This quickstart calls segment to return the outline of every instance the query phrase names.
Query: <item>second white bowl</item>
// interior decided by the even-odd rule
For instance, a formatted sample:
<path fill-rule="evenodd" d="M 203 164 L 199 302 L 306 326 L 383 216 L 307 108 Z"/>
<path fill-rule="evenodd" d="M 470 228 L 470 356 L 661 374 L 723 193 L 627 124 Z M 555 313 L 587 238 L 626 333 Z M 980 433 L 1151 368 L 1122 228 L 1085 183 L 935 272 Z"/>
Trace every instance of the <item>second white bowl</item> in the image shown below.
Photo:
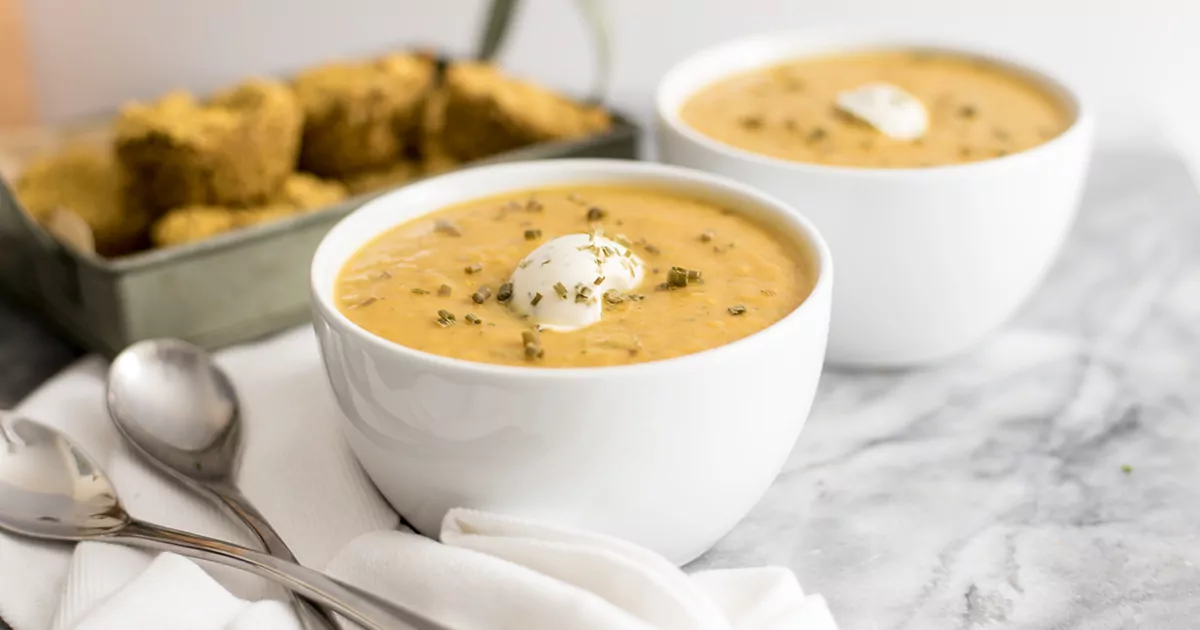
<path fill-rule="evenodd" d="M 1007 321 L 1033 291 L 1053 261 L 1073 221 L 1086 174 L 1092 138 L 1093 119 L 1076 92 L 1032 66 L 963 47 L 916 40 L 863 35 L 847 37 L 786 33 L 755 36 L 705 50 L 679 63 L 662 80 L 657 91 L 658 139 L 661 160 L 726 176 L 778 196 L 812 220 L 826 237 L 839 268 L 830 333 L 829 358 L 832 363 L 869 367 L 900 367 L 932 361 L 966 350 Z M 871 48 L 910 48 L 937 49 L 984 58 L 1030 77 L 1057 95 L 1074 113 L 1074 122 L 1065 133 L 1036 148 L 1001 158 L 961 165 L 914 169 L 843 168 L 786 161 L 744 151 L 706 137 L 683 122 L 678 111 L 694 93 L 727 76 L 805 56 Z"/>

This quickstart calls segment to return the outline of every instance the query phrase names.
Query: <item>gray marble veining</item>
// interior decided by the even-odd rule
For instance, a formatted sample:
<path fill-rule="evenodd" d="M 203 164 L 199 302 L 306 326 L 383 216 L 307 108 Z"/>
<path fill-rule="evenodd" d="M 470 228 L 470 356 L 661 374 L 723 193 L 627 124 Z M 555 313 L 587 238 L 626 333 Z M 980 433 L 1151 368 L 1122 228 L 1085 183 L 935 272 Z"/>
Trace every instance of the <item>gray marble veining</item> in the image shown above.
<path fill-rule="evenodd" d="M 892 373 L 826 373 L 816 407 L 785 470 L 755 511 L 699 563 L 702 567 L 776 563 L 794 567 L 806 588 L 825 594 L 843 630 L 987 628 L 1056 629 L 1200 629 L 1200 305 L 1200 198 L 1181 162 L 1163 153 L 1099 155 L 1079 220 L 1061 258 L 1038 293 L 1014 322 L 978 351 L 930 369 Z"/>
<path fill-rule="evenodd" d="M 784 472 L 752 514 L 695 566 L 789 565 L 807 589 L 825 594 L 843 630 L 924 630 L 994 628 L 1053 630 L 1139 628 L 1170 630 L 1200 628 L 1200 419 L 1200 257 L 1200 197 L 1182 164 L 1168 153 L 1104 154 L 1097 158 L 1082 213 L 1063 255 L 1040 291 L 1014 322 L 978 351 L 929 369 L 885 373 L 826 373 L 815 409 Z M 0 310 L 0 403 L 9 403 L 74 356 L 75 352 L 20 315 Z"/>

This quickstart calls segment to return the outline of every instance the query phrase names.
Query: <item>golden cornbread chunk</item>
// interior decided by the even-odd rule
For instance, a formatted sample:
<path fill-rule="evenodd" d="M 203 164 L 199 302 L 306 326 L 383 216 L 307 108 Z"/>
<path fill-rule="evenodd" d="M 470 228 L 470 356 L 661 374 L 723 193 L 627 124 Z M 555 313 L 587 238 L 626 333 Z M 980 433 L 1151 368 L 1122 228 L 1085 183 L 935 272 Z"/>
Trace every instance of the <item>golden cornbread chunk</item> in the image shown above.
<path fill-rule="evenodd" d="M 210 206 L 193 206 L 174 209 L 168 212 L 154 224 L 151 233 L 152 242 L 157 247 L 166 247 L 208 239 L 217 235 L 245 227 L 271 222 L 303 212 L 295 207 L 286 205 L 271 205 L 254 208 L 242 209 Z"/>
<path fill-rule="evenodd" d="M 396 54 L 365 62 L 333 63 L 308 70 L 296 77 L 293 84 L 304 109 L 306 119 L 300 161 L 303 169 L 327 177 L 336 177 L 386 166 L 398 160 L 409 136 L 419 124 L 423 101 L 435 78 L 435 68 L 431 59 L 416 54 Z"/>
<path fill-rule="evenodd" d="M 446 100 L 442 138 L 444 145 L 454 157 L 464 161 L 478 159 L 535 143 L 583 137 L 603 131 L 611 125 L 610 117 L 602 109 L 578 104 L 542 87 L 507 76 L 491 65 L 471 62 L 453 64 L 447 71 L 445 79 Z"/>
<path fill-rule="evenodd" d="M 443 137 L 446 102 L 446 91 L 440 88 L 431 93 L 425 104 L 418 138 L 422 172 L 427 175 L 434 175 L 454 169 L 460 165 L 460 161 L 451 155 L 445 145 Z"/>
<path fill-rule="evenodd" d="M 345 199 L 348 195 L 347 186 L 335 180 L 326 180 L 307 173 L 294 173 L 287 178 L 282 187 L 270 201 L 270 205 L 275 205 L 289 207 L 301 210 L 311 210 L 320 209 L 337 203 Z"/>
<path fill-rule="evenodd" d="M 238 225 L 234 215 L 237 211 L 222 207 L 192 206 L 174 209 L 167 213 L 154 224 L 151 233 L 152 242 L 157 247 L 166 247 L 205 239 L 234 229 Z"/>
<path fill-rule="evenodd" d="M 129 253 L 144 244 L 150 221 L 147 214 L 126 203 L 125 188 L 121 172 L 110 150 L 94 146 L 79 145 L 68 147 L 60 152 L 37 159 L 30 163 L 15 183 L 16 196 L 26 210 L 38 221 L 45 222 L 58 207 L 69 210 L 85 222 L 91 230 L 97 253 L 110 257 Z"/>
<path fill-rule="evenodd" d="M 294 169 L 298 153 L 303 115 L 294 93 L 285 85 L 276 81 L 253 79 L 216 95 L 209 103 L 201 103 L 185 92 L 174 92 L 151 104 L 132 104 L 123 109 L 117 121 L 115 143 L 118 159 L 130 175 L 130 186 L 136 198 L 148 209 L 160 212 L 180 206 L 248 205 L 266 202 Z"/>
<path fill-rule="evenodd" d="M 412 160 L 403 160 L 382 169 L 363 172 L 346 177 L 343 181 L 350 194 L 360 194 L 394 187 L 417 178 L 422 173 L 421 164 Z"/>

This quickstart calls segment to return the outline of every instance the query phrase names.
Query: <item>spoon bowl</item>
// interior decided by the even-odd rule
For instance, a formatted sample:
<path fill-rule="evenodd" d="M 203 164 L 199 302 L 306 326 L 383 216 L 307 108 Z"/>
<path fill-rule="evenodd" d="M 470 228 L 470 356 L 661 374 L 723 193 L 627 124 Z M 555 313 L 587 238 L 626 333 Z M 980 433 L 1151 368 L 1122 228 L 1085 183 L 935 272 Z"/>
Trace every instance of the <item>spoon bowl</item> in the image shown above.
<path fill-rule="evenodd" d="M 69 541 L 83 540 L 119 531 L 131 521 L 119 502 L 114 488 L 90 457 L 58 433 L 44 426 L 16 416 L 6 415 L 0 417 L 0 528 L 39 538 Z"/>
<path fill-rule="evenodd" d="M 349 620 L 369 630 L 444 630 L 448 629 L 411 610 L 287 560 L 214 539 L 138 521 L 124 510 L 109 479 L 89 456 L 67 438 L 51 428 L 17 416 L 0 414 L 0 530 L 36 539 L 58 541 L 97 541 L 172 552 L 246 570 L 275 582 L 345 616 Z"/>
<path fill-rule="evenodd" d="M 236 468 L 241 424 L 236 390 L 224 372 L 217 367 L 206 352 L 182 340 L 162 339 L 138 342 L 125 350 L 112 362 L 108 377 L 107 402 L 110 415 L 120 432 L 153 463 L 170 471 L 199 482 L 226 482 L 232 479 Z"/>

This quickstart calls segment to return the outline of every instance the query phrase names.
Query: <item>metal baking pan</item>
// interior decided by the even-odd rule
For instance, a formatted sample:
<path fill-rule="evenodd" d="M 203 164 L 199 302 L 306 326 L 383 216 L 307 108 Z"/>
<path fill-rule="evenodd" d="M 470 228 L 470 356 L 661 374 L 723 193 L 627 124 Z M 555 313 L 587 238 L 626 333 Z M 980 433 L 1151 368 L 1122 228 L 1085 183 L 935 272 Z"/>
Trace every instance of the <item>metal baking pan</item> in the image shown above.
<path fill-rule="evenodd" d="M 73 248 L 55 238 L 20 207 L 10 187 L 0 178 L 0 289 L 89 350 L 111 356 L 135 341 L 159 337 L 177 337 L 211 349 L 251 339 L 309 321 L 308 269 L 317 244 L 334 223 L 385 189 L 351 198 L 330 208 L 220 235 L 200 242 L 108 260 Z M 613 111 L 614 125 L 607 133 L 586 139 L 530 146 L 466 165 L 536 159 L 578 157 L 637 158 L 639 128 Z M 498 48 L 516 4 L 513 0 L 496 0 L 481 42 L 481 57 L 490 58 Z M 602 68 L 607 66 L 607 50 L 602 23 L 592 22 Z"/>

